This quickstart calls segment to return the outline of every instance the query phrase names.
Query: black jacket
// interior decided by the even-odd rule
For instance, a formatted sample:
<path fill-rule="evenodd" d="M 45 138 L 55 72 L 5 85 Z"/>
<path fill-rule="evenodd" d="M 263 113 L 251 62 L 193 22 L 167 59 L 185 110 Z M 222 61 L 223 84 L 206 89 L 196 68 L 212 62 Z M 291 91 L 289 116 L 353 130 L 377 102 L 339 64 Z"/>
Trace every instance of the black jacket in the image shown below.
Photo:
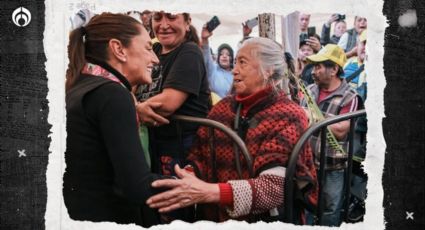
<path fill-rule="evenodd" d="M 63 193 L 65 204 L 71 219 L 95 221 L 111 221 L 124 224 L 133 223 L 147 227 L 158 223 L 157 213 L 145 206 L 146 199 L 157 192 L 151 188 L 151 183 L 160 177 L 156 174 L 152 174 L 146 162 L 139 138 L 134 101 L 128 89 L 122 84 L 97 76 L 81 75 L 73 87 L 66 93 L 67 127 L 67 146 L 65 154 L 66 170 L 64 177 Z"/>

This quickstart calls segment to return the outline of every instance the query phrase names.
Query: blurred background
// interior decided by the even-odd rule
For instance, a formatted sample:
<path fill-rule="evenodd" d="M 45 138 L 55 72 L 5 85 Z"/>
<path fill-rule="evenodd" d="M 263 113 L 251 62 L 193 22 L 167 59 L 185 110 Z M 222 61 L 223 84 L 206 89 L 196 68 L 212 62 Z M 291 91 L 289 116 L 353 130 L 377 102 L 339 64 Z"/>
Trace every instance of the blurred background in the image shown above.
<path fill-rule="evenodd" d="M 228 43 L 236 52 L 238 43 L 242 38 L 243 36 L 241 23 L 258 16 L 258 14 L 245 14 L 223 15 L 217 14 L 216 16 L 218 17 L 221 23 L 213 32 L 213 36 L 210 37 L 209 41 L 214 53 L 216 53 L 218 46 L 223 43 Z M 310 22 L 309 26 L 316 26 L 316 32 L 319 36 L 321 33 L 322 27 L 325 22 L 330 18 L 330 14 L 316 14 L 312 13 L 310 18 Z M 199 36 L 203 25 L 211 19 L 215 15 L 195 13 L 191 14 L 192 20 L 192 24 L 197 28 Z M 275 15 L 276 37 L 276 42 L 282 43 L 281 28 L 281 15 Z M 347 29 L 352 28 L 354 21 L 354 15 L 346 15 Z M 259 26 L 255 26 L 250 36 L 259 36 L 258 27 Z M 331 28 L 331 34 L 333 34 L 333 25 Z"/>

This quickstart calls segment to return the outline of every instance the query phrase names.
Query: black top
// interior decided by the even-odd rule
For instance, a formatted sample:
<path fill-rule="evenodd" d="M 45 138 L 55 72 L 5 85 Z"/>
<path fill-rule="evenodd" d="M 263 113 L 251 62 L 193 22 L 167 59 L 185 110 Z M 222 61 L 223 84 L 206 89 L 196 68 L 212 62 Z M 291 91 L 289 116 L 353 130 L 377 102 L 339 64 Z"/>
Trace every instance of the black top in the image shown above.
<path fill-rule="evenodd" d="M 167 54 L 161 54 L 162 47 L 160 43 L 156 43 L 153 48 L 160 61 L 160 66 L 152 72 L 152 84 L 139 87 L 136 94 L 137 98 L 142 101 L 161 93 L 164 88 L 171 88 L 188 93 L 188 97 L 180 107 L 173 114 L 193 116 L 202 118 L 206 117 L 210 106 L 210 93 L 208 81 L 206 74 L 206 69 L 201 49 L 193 42 L 186 42 Z M 180 164 L 183 168 L 187 152 L 191 146 L 199 125 L 192 123 L 171 121 L 170 124 L 157 127 L 153 127 L 149 128 L 149 140 L 152 163 L 152 171 L 165 175 L 174 175 L 174 164 Z"/>
<path fill-rule="evenodd" d="M 186 115 L 198 117 L 206 117 L 210 106 L 210 93 L 202 51 L 194 42 L 185 42 L 174 50 L 166 54 L 161 54 L 162 47 L 159 42 L 154 45 L 154 50 L 160 60 L 160 64 L 159 68 L 154 70 L 152 74 L 152 84 L 144 87 L 140 87 L 137 92 L 137 98 L 142 101 L 161 93 L 164 88 L 171 88 L 185 92 L 190 95 L 178 110 L 174 114 Z M 175 123 L 155 128 L 155 138 L 164 139 L 177 136 Z M 195 134 L 198 126 L 185 123 L 187 124 L 183 124 L 182 130 L 185 135 Z"/>
<path fill-rule="evenodd" d="M 112 221 L 120 223 L 134 223 L 143 225 L 142 217 L 153 218 L 141 213 L 141 204 L 145 203 L 146 199 L 155 193 L 150 184 L 160 176 L 151 173 L 145 159 L 138 133 L 138 129 L 134 101 L 125 83 L 123 85 L 101 77 L 88 75 L 81 75 L 75 85 L 66 93 L 67 127 L 67 148 L 65 153 L 66 169 L 64 176 L 64 185 L 63 190 L 65 203 L 71 218 L 79 220 L 102 221 Z"/>

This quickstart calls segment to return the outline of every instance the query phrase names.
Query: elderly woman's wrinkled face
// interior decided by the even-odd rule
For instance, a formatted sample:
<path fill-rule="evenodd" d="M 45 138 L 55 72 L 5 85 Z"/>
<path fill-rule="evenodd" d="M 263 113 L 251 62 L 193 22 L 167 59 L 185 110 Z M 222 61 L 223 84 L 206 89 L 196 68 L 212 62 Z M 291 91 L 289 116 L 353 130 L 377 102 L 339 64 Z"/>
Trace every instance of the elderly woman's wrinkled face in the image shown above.
<path fill-rule="evenodd" d="M 259 48 L 254 45 L 249 44 L 244 46 L 239 50 L 237 55 L 235 59 L 235 64 L 232 72 L 234 77 L 233 83 L 235 91 L 237 95 L 245 97 L 253 94 L 265 88 L 266 86 L 264 77 L 260 70 L 260 61 L 257 57 L 253 56 L 253 49 Z"/>
<path fill-rule="evenodd" d="M 152 17 L 152 26 L 155 34 L 158 39 L 163 47 L 163 52 L 168 52 L 178 47 L 185 39 L 186 32 L 190 30 L 189 29 L 190 21 L 186 21 L 183 14 L 176 14 L 166 13 L 162 11 L 160 12 L 155 12 Z"/>

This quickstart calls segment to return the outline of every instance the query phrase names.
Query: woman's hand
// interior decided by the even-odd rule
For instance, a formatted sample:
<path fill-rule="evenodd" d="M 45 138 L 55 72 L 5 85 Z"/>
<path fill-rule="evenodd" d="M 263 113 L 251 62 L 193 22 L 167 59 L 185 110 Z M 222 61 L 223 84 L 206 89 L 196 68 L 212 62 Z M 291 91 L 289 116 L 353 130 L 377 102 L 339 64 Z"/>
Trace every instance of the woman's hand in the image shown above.
<path fill-rule="evenodd" d="M 338 20 L 338 14 L 332 14 L 329 18 L 327 22 L 326 23 L 327 27 L 330 27 L 332 23 Z"/>
<path fill-rule="evenodd" d="M 207 30 L 207 26 L 205 24 L 202 28 L 201 35 L 202 43 L 206 45 L 207 43 L 208 45 L 208 41 L 209 37 L 213 36 L 212 35 L 212 32 L 210 32 Z"/>
<path fill-rule="evenodd" d="M 160 108 L 162 105 L 162 103 L 156 102 L 144 101 L 146 102 L 141 102 L 136 104 L 136 109 L 141 123 L 153 126 L 157 126 L 170 123 L 169 122 L 166 118 L 165 118 L 155 112 L 155 110 Z"/>
<path fill-rule="evenodd" d="M 152 208 L 157 208 L 159 212 L 169 212 L 181 208 L 193 205 L 197 203 L 218 203 L 220 198 L 220 193 L 218 184 L 207 183 L 199 179 L 185 170 L 180 168 L 178 165 L 175 165 L 175 172 L 180 179 L 170 179 L 158 180 L 152 183 L 153 188 L 163 187 L 172 189 L 153 196 L 148 199 L 146 203 Z"/>

